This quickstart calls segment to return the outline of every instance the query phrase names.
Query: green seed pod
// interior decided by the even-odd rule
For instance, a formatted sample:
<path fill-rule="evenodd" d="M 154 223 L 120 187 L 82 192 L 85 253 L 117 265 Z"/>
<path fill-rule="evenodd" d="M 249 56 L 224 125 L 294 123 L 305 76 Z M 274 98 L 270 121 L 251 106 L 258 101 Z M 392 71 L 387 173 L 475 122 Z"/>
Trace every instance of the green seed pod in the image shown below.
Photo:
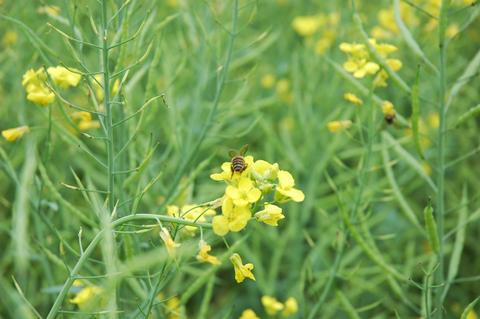
<path fill-rule="evenodd" d="M 439 240 L 438 236 L 437 227 L 433 214 L 433 209 L 431 205 L 431 203 L 430 202 L 424 210 L 424 215 L 426 230 L 430 243 L 431 246 L 434 252 L 437 253 L 439 252 Z"/>

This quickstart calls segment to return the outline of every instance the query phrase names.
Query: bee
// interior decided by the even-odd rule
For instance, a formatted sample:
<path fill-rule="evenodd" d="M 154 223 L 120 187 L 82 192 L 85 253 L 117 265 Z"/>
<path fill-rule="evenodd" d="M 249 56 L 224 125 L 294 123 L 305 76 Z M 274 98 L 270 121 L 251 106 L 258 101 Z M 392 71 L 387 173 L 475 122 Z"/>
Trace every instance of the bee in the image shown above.
<path fill-rule="evenodd" d="M 393 124 L 394 121 L 396 116 L 395 117 L 395 113 L 391 113 L 393 114 L 389 114 L 385 115 L 384 120 L 385 118 L 386 123 L 390 125 Z"/>
<path fill-rule="evenodd" d="M 231 167 L 232 177 L 235 172 L 241 173 L 247 168 L 248 164 L 246 164 L 243 156 L 244 156 L 248 149 L 248 145 L 243 145 L 239 151 L 240 152 L 233 151 L 229 151 L 229 155 L 231 158 Z"/>

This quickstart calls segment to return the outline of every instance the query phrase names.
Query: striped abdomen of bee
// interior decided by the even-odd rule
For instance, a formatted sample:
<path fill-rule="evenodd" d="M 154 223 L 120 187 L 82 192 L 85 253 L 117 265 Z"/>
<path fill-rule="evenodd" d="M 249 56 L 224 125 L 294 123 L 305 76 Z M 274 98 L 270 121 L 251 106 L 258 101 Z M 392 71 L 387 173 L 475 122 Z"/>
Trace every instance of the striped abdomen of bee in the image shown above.
<path fill-rule="evenodd" d="M 246 164 L 244 159 L 243 156 L 236 156 L 232 158 L 231 162 L 231 166 L 232 176 L 234 172 L 238 172 L 240 173 L 244 171 L 247 167 L 247 164 Z"/>

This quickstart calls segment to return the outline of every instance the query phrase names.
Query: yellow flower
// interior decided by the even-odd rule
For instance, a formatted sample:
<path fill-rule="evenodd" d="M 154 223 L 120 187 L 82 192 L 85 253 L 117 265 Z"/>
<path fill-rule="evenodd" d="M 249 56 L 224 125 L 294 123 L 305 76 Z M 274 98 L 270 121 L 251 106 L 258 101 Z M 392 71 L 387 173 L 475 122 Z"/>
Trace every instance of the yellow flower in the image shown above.
<path fill-rule="evenodd" d="M 276 82 L 275 76 L 271 74 L 265 74 L 261 79 L 261 86 L 266 89 L 272 89 L 275 84 L 275 80 Z"/>
<path fill-rule="evenodd" d="M 199 245 L 199 252 L 196 257 L 198 261 L 203 262 L 210 263 L 214 265 L 218 265 L 221 263 L 220 262 L 217 257 L 208 254 L 211 250 L 211 246 L 207 244 L 204 240 L 200 240 Z"/>
<path fill-rule="evenodd" d="M 255 277 L 251 271 L 253 270 L 254 266 L 252 263 L 248 263 L 244 265 L 243 265 L 241 257 L 237 253 L 233 253 L 235 254 L 231 255 L 230 260 L 232 263 L 234 267 L 235 275 L 235 279 L 237 283 L 241 283 L 242 282 L 247 278 L 248 278 L 255 281 Z"/>
<path fill-rule="evenodd" d="M 394 106 L 390 101 L 384 101 L 382 104 L 382 111 L 385 116 L 391 116 L 395 115 L 395 111 Z"/>
<path fill-rule="evenodd" d="M 282 311 L 284 307 L 283 304 L 274 298 L 270 296 L 264 296 L 261 298 L 261 302 L 264 307 L 267 314 L 271 316 L 277 315 L 276 314 L 280 311 Z"/>
<path fill-rule="evenodd" d="M 287 103 L 291 103 L 293 100 L 293 94 L 291 93 L 290 86 L 290 81 L 286 79 L 282 79 L 277 82 L 276 87 L 276 92 L 282 101 Z"/>
<path fill-rule="evenodd" d="M 91 121 L 92 119 L 92 115 L 90 112 L 82 111 L 76 111 L 71 114 L 72 119 L 75 121 Z"/>
<path fill-rule="evenodd" d="M 40 14 L 46 14 L 54 16 L 58 16 L 61 10 L 60 7 L 53 5 L 45 5 L 47 6 L 42 6 L 37 9 L 37 12 Z"/>
<path fill-rule="evenodd" d="M 184 313 L 184 309 L 182 307 L 180 299 L 176 296 L 174 296 L 166 301 L 166 305 L 165 305 L 167 317 L 169 319 L 185 319 L 186 317 Z"/>
<path fill-rule="evenodd" d="M 6 31 L 2 39 L 2 42 L 5 47 L 9 47 L 13 45 L 17 42 L 18 36 L 16 32 L 12 31 Z"/>
<path fill-rule="evenodd" d="M 34 103 L 42 106 L 46 106 L 54 101 L 55 97 L 54 93 L 49 89 L 47 87 L 41 86 L 42 87 L 37 87 L 37 88 L 28 92 L 27 96 L 27 100 L 28 100 Z"/>
<path fill-rule="evenodd" d="M 180 246 L 180 244 L 179 243 L 175 243 L 167 229 L 163 227 L 161 227 L 160 236 L 163 241 L 164 241 L 168 254 L 172 257 L 175 255 L 176 249 L 176 248 Z"/>
<path fill-rule="evenodd" d="M 313 35 L 319 28 L 322 24 L 322 17 L 320 16 L 298 16 L 293 19 L 292 23 L 292 27 L 300 36 L 304 37 L 308 37 Z"/>
<path fill-rule="evenodd" d="M 101 126 L 99 121 L 93 120 L 95 121 L 80 121 L 78 124 L 78 126 L 79 130 L 84 131 L 86 131 L 92 129 L 97 129 Z"/>
<path fill-rule="evenodd" d="M 214 210 L 204 207 L 192 204 L 188 205 L 185 205 L 181 208 L 179 217 L 192 222 L 206 222 L 206 216 L 212 216 L 216 214 Z M 198 228 L 194 226 L 186 226 L 182 229 L 187 235 L 194 236 Z M 168 207 L 167 212 L 168 214 Z"/>
<path fill-rule="evenodd" d="M 363 104 L 363 101 L 358 97 L 355 94 L 348 92 L 344 94 L 344 99 L 349 102 L 350 102 L 355 105 L 359 106 Z"/>
<path fill-rule="evenodd" d="M 47 77 L 42 67 L 36 71 L 32 69 L 28 70 L 23 76 L 22 81 L 22 85 L 24 86 L 27 93 L 27 100 L 39 105 L 45 106 L 53 102 L 55 98 L 54 93 L 45 85 L 45 81 Z"/>
<path fill-rule="evenodd" d="M 279 183 L 276 189 L 277 193 L 281 194 L 280 198 L 281 197 L 286 197 L 291 199 L 296 202 L 300 202 L 304 200 L 304 194 L 301 190 L 294 188 L 295 183 L 293 177 L 289 172 L 282 170 L 278 171 L 278 179 Z M 277 195 L 276 193 L 276 197 L 278 197 Z"/>
<path fill-rule="evenodd" d="M 298 304 L 295 298 L 291 297 L 287 299 L 284 305 L 284 308 L 282 314 L 286 317 L 294 314 L 298 312 Z"/>
<path fill-rule="evenodd" d="M 282 214 L 282 209 L 279 207 L 275 205 L 270 204 L 266 204 L 265 209 L 260 211 L 255 214 L 255 218 L 259 221 L 272 226 L 278 226 L 278 221 L 286 217 Z"/>
<path fill-rule="evenodd" d="M 339 121 L 332 121 L 328 123 L 327 122 L 327 127 L 330 132 L 334 133 L 341 130 L 350 128 L 352 124 L 353 123 L 349 120 L 343 120 Z"/>
<path fill-rule="evenodd" d="M 74 298 L 70 299 L 69 302 L 75 304 L 82 310 L 88 310 L 92 308 L 96 304 L 99 302 L 99 298 L 103 294 L 104 290 L 100 287 L 91 285 L 93 286 L 88 286 L 84 287 L 76 294 Z"/>
<path fill-rule="evenodd" d="M 430 112 L 428 115 L 427 120 L 428 124 L 432 129 L 436 129 L 439 127 L 440 123 L 440 118 L 438 113 L 436 112 Z"/>
<path fill-rule="evenodd" d="M 477 319 L 478 317 L 476 313 L 472 308 L 467 314 L 466 319 Z"/>
<path fill-rule="evenodd" d="M 256 202 L 260 199 L 261 195 L 261 191 L 255 187 L 253 182 L 249 178 L 243 177 L 239 180 L 237 187 L 230 185 L 226 187 L 225 193 L 228 197 L 232 199 L 234 205 L 242 207 Z"/>
<path fill-rule="evenodd" d="M 3 137 L 9 142 L 12 142 L 17 140 L 21 138 L 25 133 L 29 132 L 29 127 L 27 126 L 22 126 L 14 128 L 4 130 L 1 132 Z"/>
<path fill-rule="evenodd" d="M 81 79 L 81 75 L 77 73 L 71 71 L 66 68 L 61 66 L 55 67 L 50 67 L 46 70 L 50 76 L 55 84 L 64 89 L 77 86 Z M 80 71 L 74 69 L 70 69 L 77 72 Z"/>
<path fill-rule="evenodd" d="M 350 43 L 340 43 L 340 50 L 346 53 L 348 57 L 347 61 L 345 62 L 343 66 L 346 71 L 353 74 L 354 77 L 358 78 L 362 78 L 368 75 L 375 74 L 380 69 L 379 65 L 373 62 L 369 61 L 369 54 L 364 44 Z"/>
<path fill-rule="evenodd" d="M 103 80 L 103 76 L 102 74 L 98 74 L 94 76 L 96 81 L 93 81 L 95 89 L 95 94 L 97 97 L 98 101 L 103 101 L 104 97 L 104 93 L 103 86 L 104 85 Z M 117 78 L 113 83 L 113 87 L 110 83 L 110 96 L 113 97 L 117 94 L 120 86 L 120 82 Z"/>
<path fill-rule="evenodd" d="M 222 204 L 222 215 L 215 216 L 212 221 L 212 225 L 214 233 L 220 236 L 224 236 L 230 231 L 237 232 L 245 228 L 247 224 L 251 217 L 251 212 L 249 206 L 235 206 L 232 199 L 228 197 L 225 197 Z"/>
<path fill-rule="evenodd" d="M 239 319 L 260 319 L 252 309 L 247 309 L 243 311 L 242 314 Z"/>
<path fill-rule="evenodd" d="M 254 178 L 258 181 L 270 180 L 274 180 L 277 176 L 278 170 L 279 172 L 279 167 L 277 163 L 271 164 L 269 162 L 262 160 L 258 160 L 254 162 L 252 170 L 252 174 Z"/>

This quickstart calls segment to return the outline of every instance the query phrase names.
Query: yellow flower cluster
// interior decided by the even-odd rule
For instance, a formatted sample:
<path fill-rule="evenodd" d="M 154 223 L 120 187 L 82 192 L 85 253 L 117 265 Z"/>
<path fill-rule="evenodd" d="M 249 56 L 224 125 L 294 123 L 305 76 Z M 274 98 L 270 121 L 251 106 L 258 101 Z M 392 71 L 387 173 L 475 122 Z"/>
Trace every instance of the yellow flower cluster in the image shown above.
<path fill-rule="evenodd" d="M 371 34 L 374 38 L 381 39 L 389 39 L 393 38 L 400 33 L 400 31 L 395 20 L 394 12 L 393 7 L 389 7 L 391 8 L 379 10 L 377 15 L 378 25 L 372 28 Z M 418 20 L 415 15 L 411 7 L 401 1 L 400 6 L 400 14 L 402 21 L 410 27 L 414 27 L 418 25 Z"/>
<path fill-rule="evenodd" d="M 347 60 L 343 65 L 344 69 L 355 77 L 358 78 L 362 78 L 369 75 L 377 75 L 374 81 L 375 86 L 379 87 L 383 87 L 387 85 L 386 80 L 388 79 L 388 75 L 377 63 L 373 61 L 369 53 L 365 44 L 351 43 L 340 43 L 340 50 L 347 54 Z M 397 59 L 388 58 L 389 55 L 397 50 L 396 46 L 389 44 L 378 44 L 375 39 L 369 39 L 370 44 L 374 46 L 376 50 L 382 57 L 386 59 L 386 62 L 393 71 L 398 71 L 402 66 L 402 62 Z"/>
<path fill-rule="evenodd" d="M 267 315 L 277 317 L 280 312 L 283 317 L 288 317 L 298 312 L 298 304 L 295 298 L 291 297 L 286 300 L 283 304 L 273 297 L 269 296 L 264 296 L 261 298 L 261 302 L 264 308 Z M 242 312 L 242 314 L 239 319 L 260 319 L 252 309 L 247 309 Z"/>
<path fill-rule="evenodd" d="M 3 130 L 1 133 L 4 138 L 9 142 L 13 142 L 21 138 L 24 134 L 28 133 L 30 129 L 29 128 L 28 126 L 22 126 L 14 128 Z"/>
<path fill-rule="evenodd" d="M 47 74 L 43 68 L 36 69 L 38 70 L 30 69 L 23 76 L 22 83 L 27 93 L 27 99 L 32 102 L 38 105 L 45 106 L 53 102 L 55 98 L 55 95 L 46 84 L 47 78 Z M 47 70 L 48 74 L 55 84 L 64 89 L 71 87 L 77 86 L 81 79 L 81 75 L 77 73 L 77 70 L 73 69 L 71 71 L 61 66 L 49 67 Z"/>
<path fill-rule="evenodd" d="M 278 163 L 272 164 L 262 160 L 254 161 L 253 156 L 245 156 L 244 160 L 247 168 L 242 172 L 232 172 L 231 163 L 227 161 L 221 165 L 222 173 L 211 174 L 211 178 L 216 181 L 225 181 L 227 184 L 223 198 L 222 209 L 222 214 L 214 217 L 212 221 L 213 229 L 214 233 L 220 236 L 225 236 L 229 231 L 238 232 L 245 228 L 248 222 L 252 217 L 252 209 L 258 205 L 260 200 L 274 190 L 274 202 L 282 203 L 291 200 L 298 202 L 304 201 L 304 196 L 303 192 L 295 188 L 295 183 L 292 176 L 289 172 L 279 169 Z M 283 219 L 282 209 L 271 202 L 263 202 L 263 210 L 258 211 L 254 217 L 259 221 L 274 226 L 278 226 L 278 220 Z"/>
<path fill-rule="evenodd" d="M 333 13 L 329 14 L 321 14 L 310 16 L 298 16 L 294 18 L 291 25 L 295 32 L 302 37 L 304 37 L 308 46 L 313 46 L 316 54 L 323 55 L 332 45 L 336 38 L 336 30 L 340 17 L 338 13 Z"/>
<path fill-rule="evenodd" d="M 290 316 L 298 312 L 298 304 L 295 298 L 291 297 L 286 300 L 284 304 L 280 303 L 276 298 L 269 296 L 263 296 L 261 299 L 262 304 L 264 307 L 267 314 L 271 316 L 276 316 L 280 311 L 284 317 Z"/>

